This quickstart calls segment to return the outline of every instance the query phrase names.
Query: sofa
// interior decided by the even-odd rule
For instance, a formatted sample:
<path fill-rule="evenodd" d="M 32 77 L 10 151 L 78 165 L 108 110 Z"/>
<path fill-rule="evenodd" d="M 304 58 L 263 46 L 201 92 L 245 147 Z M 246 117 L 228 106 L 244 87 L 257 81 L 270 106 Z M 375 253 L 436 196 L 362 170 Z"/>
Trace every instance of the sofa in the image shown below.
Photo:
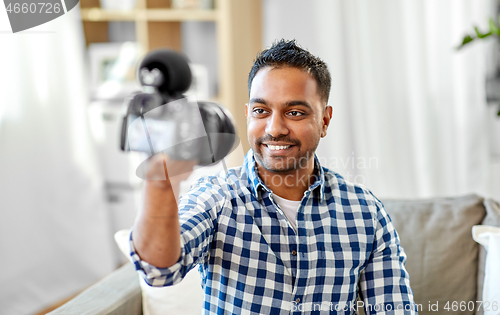
<path fill-rule="evenodd" d="M 420 314 L 484 314 L 476 301 L 482 301 L 482 292 L 484 276 L 484 268 L 487 252 L 472 238 L 471 230 L 474 225 L 486 225 L 500 227 L 500 206 L 496 201 L 472 194 L 453 198 L 438 198 L 414 200 L 402 200 L 390 199 L 382 201 L 398 232 L 403 247 L 408 257 L 406 265 Z M 127 263 L 59 308 L 48 314 L 53 315 L 111 314 L 132 315 L 143 314 L 143 295 L 140 280 L 131 263 Z M 189 296 L 193 291 L 189 287 L 176 290 L 175 294 L 183 294 L 189 302 Z M 146 313 L 153 314 L 158 313 L 148 307 Z M 172 311 L 172 314 L 186 314 Z"/>

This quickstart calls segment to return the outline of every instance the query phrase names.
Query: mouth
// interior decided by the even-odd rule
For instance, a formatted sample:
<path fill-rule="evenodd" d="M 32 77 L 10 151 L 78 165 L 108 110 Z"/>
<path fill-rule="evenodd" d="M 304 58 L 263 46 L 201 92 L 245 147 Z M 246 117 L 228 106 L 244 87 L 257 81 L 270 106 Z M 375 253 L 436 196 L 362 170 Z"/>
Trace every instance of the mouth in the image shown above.
<path fill-rule="evenodd" d="M 270 151 L 275 152 L 282 152 L 294 146 L 292 145 L 280 145 L 264 144 Z"/>

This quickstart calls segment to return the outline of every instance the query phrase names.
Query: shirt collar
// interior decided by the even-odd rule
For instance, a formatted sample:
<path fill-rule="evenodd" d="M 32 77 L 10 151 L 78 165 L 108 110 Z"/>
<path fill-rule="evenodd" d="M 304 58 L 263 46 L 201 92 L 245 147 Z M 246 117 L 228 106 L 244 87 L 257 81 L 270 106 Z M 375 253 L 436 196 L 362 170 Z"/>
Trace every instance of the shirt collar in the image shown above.
<path fill-rule="evenodd" d="M 258 174 L 253 150 L 250 149 L 247 153 L 244 160 L 243 168 L 243 172 L 247 174 L 247 178 L 249 187 L 252 193 L 259 199 L 261 199 L 261 194 L 262 190 L 266 191 L 270 193 L 271 191 L 262 181 Z M 314 182 L 306 191 L 306 193 L 313 193 L 316 189 L 319 193 L 320 202 L 324 200 L 325 180 L 324 171 L 319 162 L 318 158 L 315 153 L 314 160 L 314 174 L 316 174 L 316 178 Z"/>

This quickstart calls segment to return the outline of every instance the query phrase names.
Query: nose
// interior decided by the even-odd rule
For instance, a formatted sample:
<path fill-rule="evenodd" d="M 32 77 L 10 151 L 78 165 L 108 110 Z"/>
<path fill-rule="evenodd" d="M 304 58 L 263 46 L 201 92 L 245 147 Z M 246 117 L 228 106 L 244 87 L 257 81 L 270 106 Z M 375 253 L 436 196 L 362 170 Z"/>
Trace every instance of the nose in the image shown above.
<path fill-rule="evenodd" d="M 269 116 L 266 127 L 265 131 L 267 135 L 268 134 L 276 138 L 282 135 L 286 135 L 290 132 L 286 124 L 286 122 L 283 116 L 279 113 L 274 112 L 271 116 Z"/>

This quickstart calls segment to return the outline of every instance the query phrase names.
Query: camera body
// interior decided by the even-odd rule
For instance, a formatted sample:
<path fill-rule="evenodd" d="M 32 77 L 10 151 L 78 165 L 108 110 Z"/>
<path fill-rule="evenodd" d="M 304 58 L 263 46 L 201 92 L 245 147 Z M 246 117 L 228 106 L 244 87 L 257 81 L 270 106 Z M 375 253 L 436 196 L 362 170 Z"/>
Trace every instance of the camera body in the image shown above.
<path fill-rule="evenodd" d="M 125 151 L 134 151 L 145 152 L 150 156 L 163 151 L 175 160 L 197 160 L 199 165 L 209 165 L 219 162 L 237 146 L 238 142 L 232 117 L 228 110 L 215 102 L 199 101 L 181 94 L 188 89 L 191 83 L 191 74 L 188 62 L 184 56 L 176 52 L 168 50 L 156 50 L 147 55 L 140 64 L 138 74 L 139 81 L 143 87 L 143 92 L 134 94 L 125 101 L 126 114 L 123 118 L 121 137 L 121 149 Z"/>

